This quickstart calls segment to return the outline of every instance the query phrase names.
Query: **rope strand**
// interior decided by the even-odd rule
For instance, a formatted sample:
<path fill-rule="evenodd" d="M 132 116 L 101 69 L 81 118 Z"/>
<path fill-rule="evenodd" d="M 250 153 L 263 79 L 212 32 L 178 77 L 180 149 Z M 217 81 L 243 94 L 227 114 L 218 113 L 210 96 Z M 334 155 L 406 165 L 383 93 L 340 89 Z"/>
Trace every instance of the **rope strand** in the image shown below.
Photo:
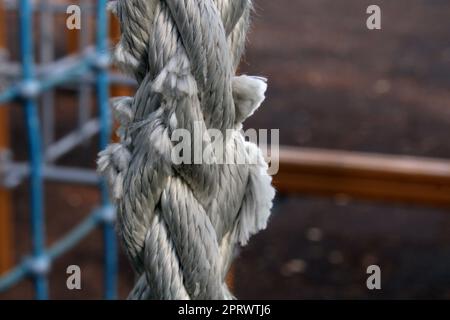
<path fill-rule="evenodd" d="M 258 147 L 244 139 L 240 131 L 243 121 L 257 109 L 264 99 L 266 80 L 260 77 L 234 76 L 244 49 L 252 5 L 250 0 L 118 0 L 109 5 L 119 19 L 123 35 L 115 51 L 115 62 L 138 80 L 138 89 L 134 97 L 115 98 L 112 102 L 114 113 L 120 124 L 118 132 L 120 143 L 112 144 L 99 154 L 98 169 L 107 179 L 118 210 L 118 231 L 138 279 L 128 299 L 234 299 L 224 281 L 238 244 L 244 245 L 253 234 L 266 227 L 274 195 L 266 164 Z M 214 144 L 209 129 L 215 129 L 224 134 L 230 130 L 232 135 L 224 135 L 224 153 L 227 159 L 244 159 L 246 164 L 220 163 L 216 152 L 208 153 L 207 163 L 190 163 L 175 164 L 171 157 L 175 146 L 171 139 L 173 133 L 179 129 L 187 130 L 193 138 L 197 129 L 201 134 L 200 146 L 205 150 Z M 195 161 L 193 152 L 187 156 Z"/>

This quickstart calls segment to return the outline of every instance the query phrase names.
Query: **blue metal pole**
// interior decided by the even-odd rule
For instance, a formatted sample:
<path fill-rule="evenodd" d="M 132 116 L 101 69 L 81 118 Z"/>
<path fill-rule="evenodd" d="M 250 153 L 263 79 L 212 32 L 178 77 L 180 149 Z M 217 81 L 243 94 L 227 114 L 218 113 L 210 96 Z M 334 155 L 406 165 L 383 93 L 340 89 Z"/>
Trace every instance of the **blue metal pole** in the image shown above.
<path fill-rule="evenodd" d="M 109 142 L 111 134 L 111 120 L 109 108 L 109 94 L 108 63 L 109 59 L 108 52 L 108 39 L 109 21 L 108 14 L 106 10 L 107 0 L 98 0 L 97 5 L 97 23 L 96 46 L 98 64 L 97 77 L 97 102 L 99 106 L 100 124 L 100 148 L 104 149 Z M 104 265 L 105 269 L 104 276 L 104 291 L 105 299 L 117 299 L 117 247 L 114 229 L 114 220 L 110 208 L 112 209 L 106 184 L 102 181 L 101 183 L 102 205 L 105 211 L 103 222 L 104 254 Z"/>
<path fill-rule="evenodd" d="M 48 285 L 45 273 L 45 258 L 45 239 L 44 235 L 43 198 L 42 158 L 41 139 L 37 106 L 34 95 L 33 97 L 35 78 L 34 57 L 32 37 L 33 35 L 32 20 L 33 17 L 32 10 L 31 0 L 20 0 L 20 39 L 23 80 L 25 85 L 23 99 L 25 110 L 29 148 L 31 172 L 30 171 L 31 217 L 31 224 L 33 260 L 37 265 L 35 271 L 43 271 L 32 273 L 35 289 L 36 299 L 46 299 L 48 296 Z M 44 268 L 38 269 L 39 266 Z"/>

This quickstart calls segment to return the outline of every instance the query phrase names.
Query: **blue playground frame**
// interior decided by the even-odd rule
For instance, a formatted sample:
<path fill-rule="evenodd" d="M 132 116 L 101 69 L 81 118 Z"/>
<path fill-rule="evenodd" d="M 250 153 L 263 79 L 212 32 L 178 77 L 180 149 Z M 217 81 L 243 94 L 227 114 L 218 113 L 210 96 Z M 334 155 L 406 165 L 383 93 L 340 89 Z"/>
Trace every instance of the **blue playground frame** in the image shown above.
<path fill-rule="evenodd" d="M 4 291 L 30 275 L 33 282 L 36 299 L 48 299 L 49 293 L 47 275 L 54 260 L 75 246 L 95 228 L 101 227 L 103 231 L 104 249 L 104 299 L 117 299 L 117 247 L 114 229 L 115 210 L 110 201 L 105 183 L 92 172 L 86 174 L 86 183 L 97 184 L 101 191 L 101 205 L 61 240 L 49 247 L 46 246 L 45 237 L 43 189 L 44 179 L 49 176 L 55 177 L 59 171 L 56 167 L 48 168 L 46 164 L 46 156 L 43 150 L 41 127 L 36 99 L 42 92 L 69 81 L 75 81 L 88 73 L 94 73 L 99 112 L 98 131 L 100 138 L 99 149 L 104 149 L 109 141 L 111 133 L 111 120 L 109 108 L 109 46 L 108 41 L 109 17 L 106 10 L 107 0 L 97 0 L 95 9 L 96 21 L 96 41 L 95 50 L 80 57 L 61 72 L 56 72 L 42 76 L 37 76 L 33 43 L 33 13 L 32 0 L 19 0 L 18 5 L 20 29 L 20 56 L 22 68 L 21 77 L 19 82 L 0 93 L 0 107 L 13 100 L 20 101 L 24 108 L 29 148 L 29 156 L 28 173 L 30 184 L 30 215 L 32 243 L 32 253 L 0 279 L 0 292 Z"/>

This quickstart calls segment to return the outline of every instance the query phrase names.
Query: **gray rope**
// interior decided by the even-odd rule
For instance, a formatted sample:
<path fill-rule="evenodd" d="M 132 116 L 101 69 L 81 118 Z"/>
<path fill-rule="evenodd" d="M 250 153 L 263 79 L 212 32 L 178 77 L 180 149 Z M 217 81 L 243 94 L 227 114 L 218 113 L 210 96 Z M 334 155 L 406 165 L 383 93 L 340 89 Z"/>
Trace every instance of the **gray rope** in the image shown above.
<path fill-rule="evenodd" d="M 234 76 L 244 49 L 251 8 L 251 0 L 119 0 L 110 4 L 111 10 L 118 16 L 123 34 L 115 52 L 116 63 L 135 77 L 139 85 L 135 96 L 112 99 L 114 114 L 120 125 L 118 132 L 120 143 L 112 144 L 99 154 L 98 169 L 107 179 L 118 210 L 118 231 L 137 276 L 135 287 L 129 295 L 130 299 L 233 299 L 225 283 L 225 277 L 232 261 L 238 244 L 244 245 L 253 234 L 266 227 L 274 194 L 263 157 L 257 146 L 245 140 L 240 131 L 242 124 L 262 103 L 266 87 L 265 79 L 246 76 Z M 224 154 L 230 159 L 245 159 L 245 164 L 221 164 L 215 151 L 208 153 L 207 164 L 173 163 L 171 156 L 175 146 L 170 137 L 178 129 L 186 129 L 193 138 L 196 129 L 202 133 L 200 144 L 204 151 L 213 144 L 208 129 L 217 129 L 224 133 L 231 130 L 232 134 L 225 140 Z M 189 157 L 194 160 L 194 151 Z"/>

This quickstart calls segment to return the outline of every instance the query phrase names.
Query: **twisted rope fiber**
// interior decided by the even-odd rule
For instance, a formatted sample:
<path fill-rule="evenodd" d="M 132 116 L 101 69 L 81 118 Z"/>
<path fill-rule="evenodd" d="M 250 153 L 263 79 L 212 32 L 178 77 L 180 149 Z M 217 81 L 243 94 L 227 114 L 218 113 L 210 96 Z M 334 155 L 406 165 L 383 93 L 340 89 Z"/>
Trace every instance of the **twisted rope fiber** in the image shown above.
<path fill-rule="evenodd" d="M 118 210 L 118 230 L 137 276 L 137 281 L 128 299 L 234 299 L 224 281 L 238 245 L 245 245 L 251 235 L 266 227 L 274 195 L 266 164 L 258 146 L 245 140 L 241 132 L 242 122 L 262 104 L 267 85 L 264 78 L 235 75 L 245 44 L 251 10 L 251 0 L 119 0 L 110 3 L 110 8 L 119 19 L 123 35 L 115 51 L 115 62 L 136 78 L 139 85 L 135 96 L 112 99 L 113 112 L 120 124 L 118 131 L 120 143 L 112 144 L 99 154 L 98 169 L 107 179 Z M 197 129 L 201 133 L 199 142 L 207 157 L 205 164 L 173 163 L 171 156 L 176 144 L 170 140 L 176 129 L 186 129 L 193 138 Z M 235 160 L 225 164 L 220 161 L 208 129 L 216 129 L 225 135 L 223 158 Z M 239 164 L 236 159 L 245 159 L 244 164 Z M 188 155 L 194 161 L 195 152 Z"/>

